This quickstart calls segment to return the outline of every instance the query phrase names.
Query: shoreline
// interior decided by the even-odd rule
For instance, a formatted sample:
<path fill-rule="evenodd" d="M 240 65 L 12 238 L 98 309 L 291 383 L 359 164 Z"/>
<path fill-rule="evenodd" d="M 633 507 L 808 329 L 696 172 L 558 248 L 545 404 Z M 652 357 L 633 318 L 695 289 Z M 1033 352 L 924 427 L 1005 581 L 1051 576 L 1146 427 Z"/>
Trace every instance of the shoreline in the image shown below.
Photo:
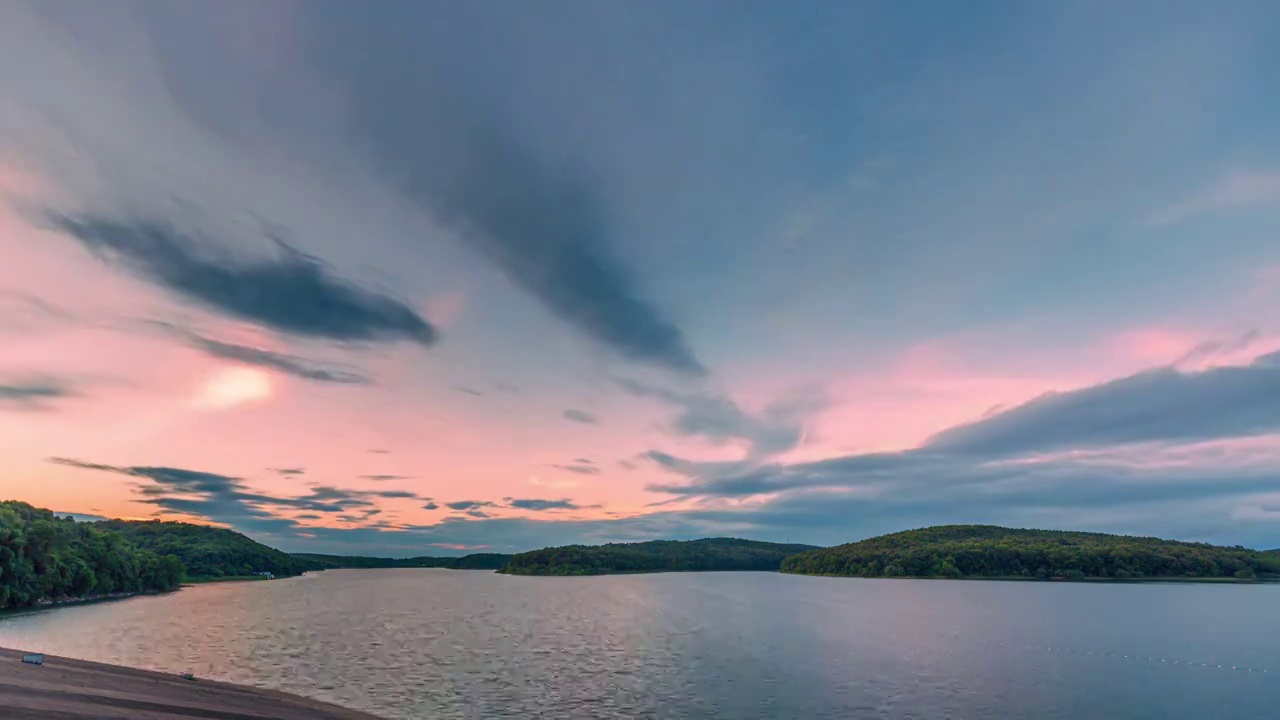
<path fill-rule="evenodd" d="M 0 648 L 0 703 L 6 720 L 44 720 L 61 719 L 130 720 L 141 717 L 157 720 L 209 719 L 226 720 L 383 720 L 373 715 L 283 692 L 196 678 L 189 680 L 179 675 L 46 655 L 41 666 L 21 662 L 23 651 Z"/>
<path fill-rule="evenodd" d="M 1208 584 L 1231 585 L 1259 585 L 1280 584 L 1280 578 L 1191 577 L 1183 576 L 1163 576 L 1120 578 L 1087 576 L 1082 578 L 1072 578 L 1060 577 L 1042 578 L 1019 576 L 977 576 L 877 576 L 871 577 L 831 573 L 811 573 L 787 571 L 783 570 L 780 574 L 802 577 L 836 578 L 874 580 L 929 580 L 952 581 L 983 581 L 1070 584 Z"/>

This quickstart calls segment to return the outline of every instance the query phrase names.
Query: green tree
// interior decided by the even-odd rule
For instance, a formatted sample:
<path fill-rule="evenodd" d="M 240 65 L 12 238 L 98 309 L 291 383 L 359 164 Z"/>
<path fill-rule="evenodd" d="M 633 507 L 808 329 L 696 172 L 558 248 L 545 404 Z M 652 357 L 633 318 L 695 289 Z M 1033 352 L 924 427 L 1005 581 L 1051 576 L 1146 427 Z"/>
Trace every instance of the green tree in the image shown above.
<path fill-rule="evenodd" d="M 46 601 L 122 592 L 148 592 L 169 590 L 178 587 L 182 573 L 181 562 L 165 559 L 131 544 L 119 534 L 56 516 L 52 512 L 15 501 L 0 502 L 0 607 L 23 607 Z"/>

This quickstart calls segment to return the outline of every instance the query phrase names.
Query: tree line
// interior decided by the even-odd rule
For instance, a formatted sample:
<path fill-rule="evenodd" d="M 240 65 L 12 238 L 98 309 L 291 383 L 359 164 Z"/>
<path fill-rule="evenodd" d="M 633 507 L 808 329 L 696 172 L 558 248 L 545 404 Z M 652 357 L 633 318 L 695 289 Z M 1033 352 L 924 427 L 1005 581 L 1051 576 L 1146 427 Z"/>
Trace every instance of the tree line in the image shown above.
<path fill-rule="evenodd" d="M 359 556 L 346 556 L 306 553 L 295 553 L 291 556 L 306 564 L 308 570 L 339 569 L 418 568 L 475 569 L 490 569 L 495 570 L 502 567 L 512 556 L 508 554 L 490 553 L 476 553 L 458 557 L 443 557 L 423 556 L 407 558 L 394 558 Z"/>
<path fill-rule="evenodd" d="M 653 541 L 634 543 L 618 543 L 595 546 L 576 545 L 548 548 L 514 555 L 499 573 L 520 575 L 595 575 L 617 573 L 748 570 L 777 571 L 786 557 L 814 548 L 816 546 L 774 543 L 728 538 L 707 538 L 688 541 Z"/>
<path fill-rule="evenodd" d="M 869 577 L 996 577 L 1048 579 L 1230 578 L 1240 580 L 1280 578 L 1280 554 L 1235 547 L 1096 533 L 1019 529 L 972 525 L 935 527 L 906 531 L 796 555 L 784 561 L 780 570 L 791 573 Z"/>

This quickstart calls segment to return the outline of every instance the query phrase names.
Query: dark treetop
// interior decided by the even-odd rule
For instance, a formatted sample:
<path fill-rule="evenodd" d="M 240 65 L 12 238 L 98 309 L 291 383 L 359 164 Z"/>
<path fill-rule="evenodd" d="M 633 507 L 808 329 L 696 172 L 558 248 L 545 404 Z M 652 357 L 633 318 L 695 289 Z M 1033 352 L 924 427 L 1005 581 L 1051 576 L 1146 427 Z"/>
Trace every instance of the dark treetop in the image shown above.
<path fill-rule="evenodd" d="M 125 536 L 136 546 L 161 554 L 174 554 L 185 567 L 188 576 L 210 578 L 243 576 L 267 572 L 279 577 L 299 575 L 309 569 L 303 562 L 285 553 L 262 544 L 232 530 L 208 526 L 177 522 L 108 520 L 91 524 L 100 528 L 117 532 Z"/>
<path fill-rule="evenodd" d="M 0 505 L 0 608 L 32 606 L 40 602 L 125 593 L 165 591 L 176 588 L 182 579 L 183 569 L 179 559 L 174 556 L 139 548 L 120 533 L 110 531 L 96 523 L 79 523 L 70 518 L 59 518 L 50 511 L 15 501 L 2 501 Z"/>
<path fill-rule="evenodd" d="M 1243 548 L 1095 533 L 1004 528 L 995 526 L 959 525 L 910 530 L 796 555 L 783 562 L 782 572 L 869 577 L 913 576 L 918 577 L 1018 577 L 1044 579 L 1234 578 L 1242 580 L 1280 578 L 1280 556 Z"/>
<path fill-rule="evenodd" d="M 693 541 L 659 541 L 593 546 L 575 545 L 543 549 L 516 555 L 498 572 L 521 575 L 593 575 L 614 573 L 735 570 L 777 571 L 785 557 L 816 548 L 809 545 L 783 544 L 728 538 L 707 538 Z"/>
<path fill-rule="evenodd" d="M 508 554 L 488 553 L 479 553 L 458 557 L 434 557 L 426 556 L 407 558 L 390 558 L 355 556 L 344 556 L 304 553 L 294 553 L 293 557 L 307 564 L 307 570 L 350 568 L 370 569 L 375 568 L 436 568 L 459 569 L 484 569 L 495 570 L 503 566 L 512 556 Z"/>

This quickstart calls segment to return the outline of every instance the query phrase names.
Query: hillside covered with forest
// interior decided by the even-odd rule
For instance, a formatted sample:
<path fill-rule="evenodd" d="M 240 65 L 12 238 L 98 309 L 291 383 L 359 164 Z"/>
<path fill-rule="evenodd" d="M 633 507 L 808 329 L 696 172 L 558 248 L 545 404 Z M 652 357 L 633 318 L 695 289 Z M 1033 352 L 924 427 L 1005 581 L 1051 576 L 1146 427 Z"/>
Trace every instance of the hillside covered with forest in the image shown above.
<path fill-rule="evenodd" d="M 162 555 L 172 554 L 179 559 L 190 579 L 211 579 L 252 575 L 267 572 L 279 577 L 297 576 L 309 569 L 317 569 L 288 554 L 257 542 L 244 535 L 229 529 L 178 522 L 109 520 L 91 523 L 94 527 L 119 533 L 138 547 Z"/>
<path fill-rule="evenodd" d="M 688 541 L 656 541 L 608 544 L 596 546 L 575 545 L 542 549 L 515 555 L 497 572 L 516 575 L 593 575 L 622 573 L 701 571 L 777 571 L 785 557 L 816 548 L 809 545 L 783 544 L 728 538 L 708 538 Z"/>
<path fill-rule="evenodd" d="M 1151 538 L 1081 532 L 1021 529 L 976 525 L 951 525 L 904 531 L 843 545 L 798 554 L 784 560 L 781 570 L 788 573 L 868 577 L 989 577 L 1040 579 L 1112 579 L 1116 580 L 1225 578 L 1243 581 L 1280 578 L 1280 553 Z"/>
<path fill-rule="evenodd" d="M 43 602 L 120 594 L 167 591 L 178 587 L 183 577 L 183 566 L 176 556 L 139 548 L 124 535 L 94 523 L 77 522 L 70 517 L 60 518 L 50 511 L 16 501 L 2 501 L 0 505 L 0 608 L 27 607 Z"/>
<path fill-rule="evenodd" d="M 292 556 L 308 565 L 307 569 L 365 569 L 388 568 L 435 568 L 458 569 L 486 569 L 495 570 L 502 567 L 512 556 L 508 554 L 490 553 L 477 553 L 459 557 L 439 557 L 425 556 L 406 558 L 393 558 L 358 556 L 345 556 L 295 552 Z"/>

